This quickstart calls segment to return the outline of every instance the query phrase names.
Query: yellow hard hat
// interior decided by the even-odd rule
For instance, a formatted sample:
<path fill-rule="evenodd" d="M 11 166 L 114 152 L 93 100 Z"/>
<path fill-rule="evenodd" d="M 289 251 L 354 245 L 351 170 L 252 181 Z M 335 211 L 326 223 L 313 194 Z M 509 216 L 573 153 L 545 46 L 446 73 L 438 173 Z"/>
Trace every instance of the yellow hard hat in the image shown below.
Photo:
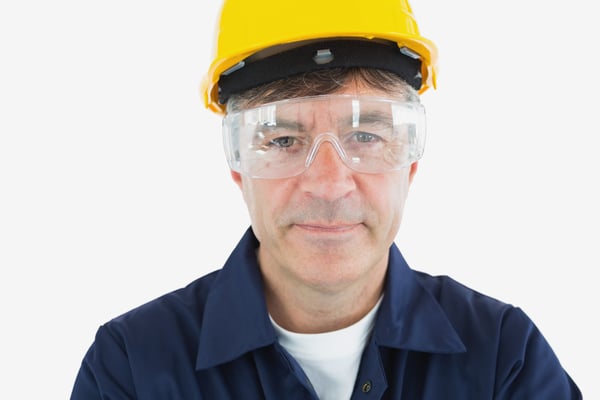
<path fill-rule="evenodd" d="M 212 62 L 203 80 L 201 89 L 206 107 L 218 113 L 223 113 L 225 100 L 229 94 L 296 73 L 312 69 L 351 66 L 378 67 L 395 71 L 404 68 L 397 65 L 407 63 L 409 69 L 415 66 L 419 69 L 415 75 L 418 79 L 410 84 L 421 93 L 430 87 L 435 87 L 437 50 L 433 42 L 421 36 L 407 0 L 223 0 L 216 31 Z M 305 59 L 309 53 L 309 64 Z"/>

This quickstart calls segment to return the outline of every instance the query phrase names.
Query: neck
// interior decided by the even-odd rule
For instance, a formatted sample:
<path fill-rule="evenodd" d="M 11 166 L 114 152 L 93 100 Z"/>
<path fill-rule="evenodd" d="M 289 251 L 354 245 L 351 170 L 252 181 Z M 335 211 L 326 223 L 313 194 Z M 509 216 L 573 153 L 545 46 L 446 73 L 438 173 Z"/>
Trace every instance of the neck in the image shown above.
<path fill-rule="evenodd" d="M 300 333 L 322 333 L 342 329 L 355 323 L 365 316 L 376 304 L 382 295 L 387 263 L 387 259 L 385 264 L 375 269 L 370 270 L 368 279 L 360 280 L 347 285 L 340 285 L 334 289 L 317 285 L 310 285 L 296 281 L 291 281 L 277 278 L 276 274 L 271 274 L 262 267 L 265 284 L 265 296 L 268 310 L 274 320 L 283 328 L 290 331 Z"/>

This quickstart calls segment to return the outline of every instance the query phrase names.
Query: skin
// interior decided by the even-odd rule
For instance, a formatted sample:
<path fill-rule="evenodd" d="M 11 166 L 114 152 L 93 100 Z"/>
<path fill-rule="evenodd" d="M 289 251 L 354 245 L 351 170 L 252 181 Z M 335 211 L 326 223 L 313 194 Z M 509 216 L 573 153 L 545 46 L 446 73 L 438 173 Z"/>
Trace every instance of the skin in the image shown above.
<path fill-rule="evenodd" d="M 295 177 L 280 179 L 251 179 L 232 170 L 231 176 L 240 189 L 248 208 L 253 230 L 260 243 L 257 254 L 264 281 L 267 307 L 274 320 L 285 329 L 300 333 L 320 333 L 344 328 L 358 321 L 371 310 L 381 296 L 388 262 L 388 251 L 398 231 L 408 190 L 417 169 L 417 162 L 402 170 L 381 174 L 356 173 L 345 165 L 331 143 L 326 142 L 321 145 L 313 162 L 307 170 Z M 337 93 L 390 96 L 354 82 Z M 313 121 L 316 133 L 330 130 L 331 119 L 317 113 Z"/>

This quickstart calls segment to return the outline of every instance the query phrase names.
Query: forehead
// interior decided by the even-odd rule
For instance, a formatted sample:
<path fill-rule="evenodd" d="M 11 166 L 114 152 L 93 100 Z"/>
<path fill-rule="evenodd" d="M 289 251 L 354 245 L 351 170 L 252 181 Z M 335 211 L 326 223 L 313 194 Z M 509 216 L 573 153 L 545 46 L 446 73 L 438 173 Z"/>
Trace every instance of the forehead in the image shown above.
<path fill-rule="evenodd" d="M 352 102 L 347 99 L 356 96 L 363 99 L 367 99 L 372 98 L 399 101 L 407 101 L 407 95 L 399 90 L 395 93 L 375 88 L 363 82 L 354 81 L 341 87 L 337 90 L 324 94 L 304 96 L 296 96 L 285 98 L 280 98 L 275 101 L 270 101 L 260 102 L 248 108 L 254 108 L 266 105 L 272 102 L 281 104 L 277 108 L 277 112 L 280 116 L 287 112 L 302 112 L 313 113 L 321 110 L 331 112 L 355 112 L 359 110 L 353 108 Z M 372 103 L 362 101 L 361 106 L 362 111 L 370 108 L 377 107 Z M 289 107 L 283 106 L 287 99 L 291 103 Z M 303 100 L 308 99 L 308 101 Z"/>
<path fill-rule="evenodd" d="M 311 117 L 315 118 L 322 117 L 336 118 L 355 115 L 374 114 L 389 114 L 391 109 L 392 99 L 384 97 L 340 93 L 320 96 L 314 96 L 295 98 L 267 104 L 259 107 L 261 110 L 260 114 L 275 117 L 279 120 L 288 117 L 296 119 L 303 119 L 303 117 Z"/>
<path fill-rule="evenodd" d="M 397 102 L 392 102 L 387 98 L 372 96 L 340 93 L 336 94 L 290 99 L 264 105 L 252 110 L 248 110 L 243 117 L 244 121 L 255 129 L 259 126 L 263 129 L 275 130 L 279 131 L 289 129 L 306 132 L 316 129 L 335 129 L 344 127 L 375 126 L 391 128 L 394 123 L 393 117 Z"/>

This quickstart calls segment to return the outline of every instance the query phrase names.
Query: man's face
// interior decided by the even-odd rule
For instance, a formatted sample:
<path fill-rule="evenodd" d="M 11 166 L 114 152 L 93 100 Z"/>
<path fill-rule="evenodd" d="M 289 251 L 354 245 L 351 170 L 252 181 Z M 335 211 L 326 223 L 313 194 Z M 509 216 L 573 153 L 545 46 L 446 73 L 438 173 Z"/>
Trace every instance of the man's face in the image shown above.
<path fill-rule="evenodd" d="M 253 179 L 232 171 L 232 177 L 241 189 L 249 211 L 253 230 L 259 241 L 258 258 L 262 271 L 270 276 L 324 290 L 336 291 L 361 281 L 367 281 L 372 272 L 383 272 L 387 265 L 389 248 L 398 231 L 409 186 L 416 171 L 417 163 L 400 170 L 379 174 L 369 174 L 356 172 L 346 166 L 340 158 L 332 143 L 324 142 L 320 146 L 312 164 L 301 174 L 290 178 L 276 179 Z M 332 131 L 332 117 L 313 109 L 309 122 L 315 133 Z M 358 86 L 337 93 L 382 96 L 381 92 Z"/>

